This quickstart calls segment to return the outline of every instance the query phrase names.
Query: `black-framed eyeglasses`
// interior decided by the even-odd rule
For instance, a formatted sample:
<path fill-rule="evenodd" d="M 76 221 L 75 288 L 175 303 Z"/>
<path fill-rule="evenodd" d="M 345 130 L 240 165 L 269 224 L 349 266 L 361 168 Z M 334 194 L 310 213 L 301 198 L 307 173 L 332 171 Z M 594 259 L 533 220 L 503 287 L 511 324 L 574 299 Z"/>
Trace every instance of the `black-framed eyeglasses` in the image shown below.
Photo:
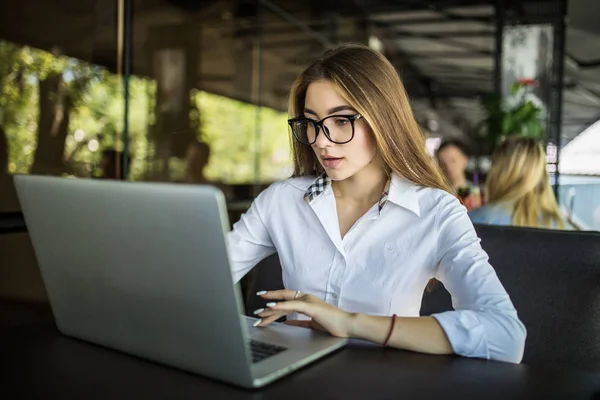
<path fill-rule="evenodd" d="M 349 142 L 353 139 L 355 130 L 354 122 L 363 116 L 359 114 L 353 115 L 332 115 L 317 121 L 302 116 L 288 120 L 288 123 L 296 140 L 301 143 L 306 145 L 310 145 L 314 144 L 321 128 L 328 140 L 336 144 L 344 144 Z"/>

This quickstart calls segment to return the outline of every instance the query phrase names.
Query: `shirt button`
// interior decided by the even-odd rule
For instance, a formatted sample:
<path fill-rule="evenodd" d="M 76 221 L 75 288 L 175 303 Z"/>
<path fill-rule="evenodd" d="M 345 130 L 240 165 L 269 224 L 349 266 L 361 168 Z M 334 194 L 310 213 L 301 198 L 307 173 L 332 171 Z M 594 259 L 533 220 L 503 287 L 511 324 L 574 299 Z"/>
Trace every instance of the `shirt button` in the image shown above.
<path fill-rule="evenodd" d="M 339 299 L 338 298 L 337 294 L 333 293 L 332 296 L 333 299 L 335 300 Z"/>

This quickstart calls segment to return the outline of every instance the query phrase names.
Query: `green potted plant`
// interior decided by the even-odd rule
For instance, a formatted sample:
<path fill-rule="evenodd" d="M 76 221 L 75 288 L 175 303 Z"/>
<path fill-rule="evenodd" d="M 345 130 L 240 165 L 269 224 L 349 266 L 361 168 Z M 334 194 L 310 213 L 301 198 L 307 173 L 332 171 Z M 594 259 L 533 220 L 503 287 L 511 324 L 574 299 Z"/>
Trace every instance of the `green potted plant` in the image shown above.
<path fill-rule="evenodd" d="M 511 135 L 520 135 L 544 140 L 545 134 L 545 111 L 541 105 L 531 93 L 536 81 L 529 79 L 522 79 L 514 83 L 511 88 L 511 95 L 504 99 L 498 94 L 482 98 L 482 105 L 487 115 L 477 126 L 477 131 L 481 140 L 489 146 L 491 151 L 504 137 Z"/>

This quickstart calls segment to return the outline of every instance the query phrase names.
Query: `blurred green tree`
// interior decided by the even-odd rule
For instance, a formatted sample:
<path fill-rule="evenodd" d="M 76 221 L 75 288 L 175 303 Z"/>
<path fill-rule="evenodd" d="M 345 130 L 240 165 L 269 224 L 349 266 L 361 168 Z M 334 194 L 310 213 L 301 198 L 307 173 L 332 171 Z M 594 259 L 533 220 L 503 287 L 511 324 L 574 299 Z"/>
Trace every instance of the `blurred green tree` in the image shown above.
<path fill-rule="evenodd" d="M 9 173 L 32 173 L 88 177 L 96 174 L 100 151 L 105 148 L 123 149 L 122 137 L 124 108 L 123 83 L 118 76 L 101 67 L 61 55 L 0 40 L 0 126 L 4 131 L 8 145 L 7 167 Z M 205 174 L 210 179 L 231 183 L 269 182 L 289 175 L 291 163 L 286 120 L 286 114 L 267 108 L 262 108 L 198 90 L 195 98 L 200 117 L 197 135 L 211 146 L 211 158 Z M 144 179 L 154 156 L 148 132 L 155 122 L 154 111 L 156 84 L 153 80 L 134 76 L 129 81 L 130 100 L 129 117 L 129 149 L 132 159 L 129 178 L 135 180 Z M 171 179 L 177 179 L 184 169 L 176 165 L 184 160 L 172 163 Z"/>

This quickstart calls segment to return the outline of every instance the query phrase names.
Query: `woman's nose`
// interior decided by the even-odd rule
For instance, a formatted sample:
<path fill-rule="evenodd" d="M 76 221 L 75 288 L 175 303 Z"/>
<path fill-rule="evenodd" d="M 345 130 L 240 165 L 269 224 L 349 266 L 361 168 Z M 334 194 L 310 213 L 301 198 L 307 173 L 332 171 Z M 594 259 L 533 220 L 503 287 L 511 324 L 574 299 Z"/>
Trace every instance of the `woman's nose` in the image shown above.
<path fill-rule="evenodd" d="M 319 129 L 319 133 L 316 138 L 314 145 L 320 148 L 330 147 L 335 144 L 329 140 L 325 134 L 325 132 L 323 128 Z"/>

